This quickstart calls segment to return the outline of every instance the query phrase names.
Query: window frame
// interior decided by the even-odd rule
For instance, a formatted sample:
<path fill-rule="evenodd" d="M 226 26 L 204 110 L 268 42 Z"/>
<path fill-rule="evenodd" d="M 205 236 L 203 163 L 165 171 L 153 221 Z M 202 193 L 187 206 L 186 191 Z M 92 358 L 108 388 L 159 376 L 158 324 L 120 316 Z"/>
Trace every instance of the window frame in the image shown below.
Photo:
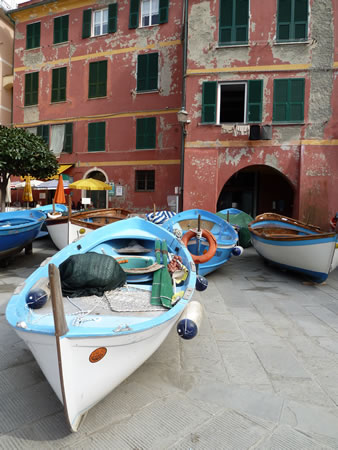
<path fill-rule="evenodd" d="M 216 96 L 217 94 L 216 113 L 216 125 L 229 124 L 236 123 L 247 124 L 247 109 L 248 89 L 248 85 L 247 81 L 235 81 L 233 82 L 218 82 L 217 85 L 217 91 Z M 221 90 L 223 85 L 244 85 L 244 108 L 243 115 L 244 113 L 244 118 L 243 122 L 220 122 L 221 104 Z"/>
<path fill-rule="evenodd" d="M 105 152 L 106 150 L 106 124 L 105 120 L 100 122 L 89 122 L 88 125 L 88 153 L 101 152 Z M 94 133 L 94 136 L 91 136 L 91 130 L 98 127 L 99 123 L 101 126 L 103 123 L 104 133 L 103 138 L 101 135 L 101 139 L 103 139 L 104 147 L 103 149 L 97 149 L 97 129 Z M 90 142 L 95 141 L 94 145 Z"/>
<path fill-rule="evenodd" d="M 41 44 L 41 21 L 37 21 L 26 25 L 26 50 L 34 49 L 36 48 L 40 48 Z M 38 30 L 39 30 L 38 35 L 38 39 L 37 39 L 36 35 L 37 31 L 35 29 L 37 25 L 39 25 Z M 29 39 L 32 41 L 30 46 L 28 45 L 29 43 Z M 33 30 L 30 34 L 29 30 Z M 35 42 L 35 40 L 38 40 L 38 42 Z M 28 35 L 31 34 L 31 36 Z"/>
<path fill-rule="evenodd" d="M 51 98 L 51 103 L 56 103 L 65 102 L 67 97 L 67 66 L 63 67 L 52 69 L 52 79 Z M 61 74 L 65 72 L 64 80 L 65 80 L 64 86 L 61 86 L 62 79 L 62 75 Z M 61 98 L 61 94 L 63 90 L 64 92 L 64 98 Z M 53 95 L 56 91 L 56 99 L 53 99 Z M 59 74 L 58 76 L 58 80 L 56 80 L 56 76 L 57 72 Z M 58 84 L 58 86 L 54 87 L 54 82 Z"/>
<path fill-rule="evenodd" d="M 24 102 L 24 106 L 34 106 L 38 105 L 39 95 L 39 72 L 34 72 L 26 73 L 25 76 L 25 87 Z M 29 78 L 30 89 L 29 93 L 27 92 L 28 82 Z M 30 101 L 28 103 L 27 100 L 28 95 L 30 97 Z M 33 88 L 33 84 L 35 85 L 36 83 L 36 90 L 34 85 L 34 87 Z M 36 80 L 33 79 L 36 77 Z"/>
<path fill-rule="evenodd" d="M 102 36 L 108 34 L 109 22 L 109 8 L 107 7 L 105 8 L 104 8 L 92 10 L 91 31 L 91 37 L 95 37 Z M 102 17 L 100 21 L 100 32 L 99 34 L 95 34 L 95 16 L 97 13 L 101 13 Z M 103 31 L 103 27 L 105 23 L 104 21 L 103 23 L 103 15 L 106 10 L 107 18 L 106 24 L 107 30 L 108 31 L 104 32 Z"/>
<path fill-rule="evenodd" d="M 151 169 L 153 170 L 135 170 L 135 192 L 155 192 L 155 170 Z M 141 190 L 138 186 L 140 182 L 138 175 L 141 175 L 141 172 L 144 176 L 144 180 L 145 188 Z M 153 175 L 153 180 L 151 180 L 153 184 L 153 188 L 149 189 L 147 185 L 149 184 L 148 178 L 147 175 L 151 175 L 149 174 Z"/>
<path fill-rule="evenodd" d="M 53 27 L 53 44 L 55 45 L 67 42 L 69 41 L 69 14 L 64 14 L 66 15 L 59 16 L 54 18 Z M 61 40 L 56 41 L 56 21 L 60 21 L 59 28 L 58 32 L 59 32 Z M 64 18 L 67 18 L 67 26 L 66 26 L 62 23 Z M 63 35 L 64 33 L 66 34 L 66 40 Z M 65 32 L 65 28 L 66 28 L 66 32 Z"/>
<path fill-rule="evenodd" d="M 306 21 L 295 21 L 296 0 L 290 0 L 291 4 L 290 9 L 291 7 L 291 14 L 290 21 L 286 22 L 280 22 L 280 7 L 282 0 L 278 0 L 277 6 L 276 29 L 276 43 L 302 42 L 306 42 L 308 40 L 309 32 L 309 0 L 305 0 L 306 2 Z M 305 25 L 304 30 L 305 28 L 305 36 L 300 38 L 295 38 L 296 27 L 297 23 Z M 280 38 L 280 25 L 289 25 L 289 37 L 286 39 Z"/>
<path fill-rule="evenodd" d="M 140 22 L 139 27 L 142 28 L 159 25 L 160 23 L 160 1 L 158 0 L 140 0 L 141 5 L 140 12 Z M 152 19 L 155 14 L 153 14 L 152 7 L 153 3 L 155 3 L 156 1 L 158 5 L 157 14 L 158 22 L 154 23 L 153 23 Z M 149 12 L 148 16 L 143 15 L 145 1 L 149 2 Z M 143 22 L 144 17 L 148 17 L 149 23 L 148 25 L 144 25 Z"/>

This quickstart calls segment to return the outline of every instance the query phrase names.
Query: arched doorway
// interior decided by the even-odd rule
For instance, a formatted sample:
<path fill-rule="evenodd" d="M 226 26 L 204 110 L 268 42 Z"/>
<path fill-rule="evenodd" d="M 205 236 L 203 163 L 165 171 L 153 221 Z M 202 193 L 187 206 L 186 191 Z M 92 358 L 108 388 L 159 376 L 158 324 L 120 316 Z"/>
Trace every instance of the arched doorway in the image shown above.
<path fill-rule="evenodd" d="M 228 208 L 235 207 L 249 214 L 254 217 L 259 214 L 266 212 L 274 212 L 292 217 L 293 213 L 294 199 L 294 192 L 290 183 L 282 173 L 272 167 L 260 165 L 248 167 L 237 172 L 231 177 L 223 187 L 217 203 L 217 211 Z"/>
<path fill-rule="evenodd" d="M 94 208 L 97 209 L 102 209 L 106 208 L 107 191 L 101 191 L 87 190 L 85 196 L 91 198 L 91 202 Z M 102 172 L 98 170 L 95 170 L 88 173 L 87 172 L 86 178 L 92 178 L 100 181 L 107 182 L 106 177 Z"/>

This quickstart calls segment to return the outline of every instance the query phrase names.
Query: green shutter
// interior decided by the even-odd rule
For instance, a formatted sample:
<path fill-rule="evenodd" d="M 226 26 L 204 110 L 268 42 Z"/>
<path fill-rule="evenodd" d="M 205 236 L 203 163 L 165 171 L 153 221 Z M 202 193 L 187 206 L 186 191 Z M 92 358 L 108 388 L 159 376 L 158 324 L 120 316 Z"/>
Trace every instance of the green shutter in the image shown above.
<path fill-rule="evenodd" d="M 109 4 L 108 9 L 108 33 L 113 33 L 117 31 L 117 3 L 112 3 L 114 4 Z"/>
<path fill-rule="evenodd" d="M 88 93 L 89 98 L 103 97 L 106 96 L 107 78 L 107 60 L 91 63 L 90 62 L 89 71 L 89 95 Z"/>
<path fill-rule="evenodd" d="M 129 22 L 129 29 L 133 29 L 138 27 L 139 21 L 139 0 L 130 0 Z"/>
<path fill-rule="evenodd" d="M 219 43 L 230 43 L 231 41 L 232 17 L 233 19 L 233 0 L 220 0 L 220 12 L 219 35 Z"/>
<path fill-rule="evenodd" d="M 148 90 L 156 90 L 158 87 L 158 53 L 152 53 L 146 56 L 148 56 Z"/>
<path fill-rule="evenodd" d="M 105 151 L 105 122 L 97 122 L 93 123 L 88 124 L 88 150 L 89 152 L 100 151 Z"/>
<path fill-rule="evenodd" d="M 88 9 L 83 11 L 83 18 L 82 37 L 83 39 L 87 38 L 91 36 L 91 23 L 92 13 L 92 9 Z"/>
<path fill-rule="evenodd" d="M 202 123 L 216 123 L 216 112 L 217 90 L 217 82 L 212 81 L 210 82 L 203 82 L 202 93 Z"/>
<path fill-rule="evenodd" d="M 28 49 L 40 47 L 40 33 L 41 23 L 37 22 L 32 24 L 27 25 L 26 30 L 26 49 Z"/>
<path fill-rule="evenodd" d="M 72 153 L 73 141 L 73 123 L 67 123 L 66 122 L 65 127 L 64 146 L 63 151 L 67 153 Z"/>
<path fill-rule="evenodd" d="M 278 80 L 274 80 L 274 91 L 273 114 L 273 122 L 304 122 L 304 106 L 305 84 L 305 79 L 280 79 Z"/>
<path fill-rule="evenodd" d="M 53 43 L 56 44 L 68 41 L 69 16 L 65 14 L 65 16 L 58 17 L 54 19 L 54 38 Z"/>
<path fill-rule="evenodd" d="M 137 70 L 137 91 L 142 91 L 147 89 L 147 55 L 138 55 Z"/>
<path fill-rule="evenodd" d="M 65 101 L 66 99 L 66 87 L 67 73 L 67 69 L 68 68 L 64 67 L 63 68 L 53 69 L 52 74 L 52 96 L 51 100 L 52 102 L 56 102 Z"/>
<path fill-rule="evenodd" d="M 262 104 L 263 84 L 263 80 L 249 80 L 248 85 L 248 99 L 247 118 L 247 122 L 262 122 Z"/>
<path fill-rule="evenodd" d="M 49 145 L 49 125 L 39 125 L 41 126 L 37 126 L 37 136 L 38 136 L 42 137 L 48 147 Z"/>
<path fill-rule="evenodd" d="M 156 148 L 156 118 L 143 118 L 137 119 L 136 128 L 136 149 L 151 149 Z"/>
<path fill-rule="evenodd" d="M 30 73 L 25 75 L 25 106 L 35 105 L 38 104 L 38 92 L 39 76 L 39 72 L 33 72 L 35 73 Z"/>
<path fill-rule="evenodd" d="M 160 24 L 167 23 L 168 21 L 168 20 L 169 0 L 160 0 L 159 5 L 159 22 Z"/>
<path fill-rule="evenodd" d="M 307 39 L 308 33 L 308 0 L 299 0 L 295 1 L 294 24 L 294 37 L 296 40 L 301 39 Z"/>
<path fill-rule="evenodd" d="M 236 0 L 235 23 L 235 28 L 233 31 L 233 42 L 248 42 L 248 30 L 249 8 L 249 4 L 248 0 Z"/>
<path fill-rule="evenodd" d="M 307 27 L 308 29 L 308 0 L 278 0 L 277 29 L 277 40 L 284 41 L 306 39 L 308 34 Z"/>
<path fill-rule="evenodd" d="M 242 43 L 248 42 L 248 31 L 249 9 L 249 0 L 220 0 L 220 11 L 219 34 L 219 41 L 221 44 Z"/>

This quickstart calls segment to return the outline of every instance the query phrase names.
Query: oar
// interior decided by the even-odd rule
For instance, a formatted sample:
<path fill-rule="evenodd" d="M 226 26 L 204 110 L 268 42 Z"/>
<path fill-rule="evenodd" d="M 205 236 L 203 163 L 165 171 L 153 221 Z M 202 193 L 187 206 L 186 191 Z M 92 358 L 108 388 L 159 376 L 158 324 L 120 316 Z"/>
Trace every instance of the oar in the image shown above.
<path fill-rule="evenodd" d="M 151 299 L 150 303 L 157 306 L 162 305 L 162 303 L 160 297 L 161 274 L 161 268 L 154 273 L 153 277 L 152 290 Z M 156 261 L 159 265 L 161 262 L 161 244 L 160 240 L 156 240 L 155 245 L 155 253 Z"/>
<path fill-rule="evenodd" d="M 172 308 L 172 298 L 174 294 L 173 289 L 171 277 L 168 270 L 167 266 L 168 262 L 168 250 L 166 241 L 162 241 L 162 257 L 164 266 L 161 270 L 161 278 L 160 293 L 160 297 L 162 305 L 168 308 Z"/>

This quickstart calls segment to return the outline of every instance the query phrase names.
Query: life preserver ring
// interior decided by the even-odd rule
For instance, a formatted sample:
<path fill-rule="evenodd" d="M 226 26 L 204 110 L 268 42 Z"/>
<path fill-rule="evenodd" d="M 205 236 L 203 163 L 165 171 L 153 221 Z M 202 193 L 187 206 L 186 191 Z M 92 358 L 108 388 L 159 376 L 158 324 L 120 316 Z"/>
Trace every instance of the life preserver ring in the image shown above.
<path fill-rule="evenodd" d="M 51 213 L 47 213 L 48 218 L 55 219 L 60 218 L 62 216 L 62 212 L 55 211 L 57 212 L 52 213 L 54 212 Z"/>
<path fill-rule="evenodd" d="M 333 231 L 337 230 L 336 229 L 337 223 L 338 220 L 336 216 L 334 216 L 330 221 L 330 225 Z"/>
<path fill-rule="evenodd" d="M 208 251 L 202 255 L 195 255 L 190 252 L 190 253 L 195 264 L 200 264 L 204 263 L 208 261 L 215 255 L 217 248 L 217 242 L 213 234 L 207 230 L 203 229 L 201 231 L 202 235 L 207 241 L 209 245 Z M 192 237 L 196 236 L 196 232 L 192 230 L 188 230 L 183 236 L 182 241 L 188 249 L 188 244 Z"/>

